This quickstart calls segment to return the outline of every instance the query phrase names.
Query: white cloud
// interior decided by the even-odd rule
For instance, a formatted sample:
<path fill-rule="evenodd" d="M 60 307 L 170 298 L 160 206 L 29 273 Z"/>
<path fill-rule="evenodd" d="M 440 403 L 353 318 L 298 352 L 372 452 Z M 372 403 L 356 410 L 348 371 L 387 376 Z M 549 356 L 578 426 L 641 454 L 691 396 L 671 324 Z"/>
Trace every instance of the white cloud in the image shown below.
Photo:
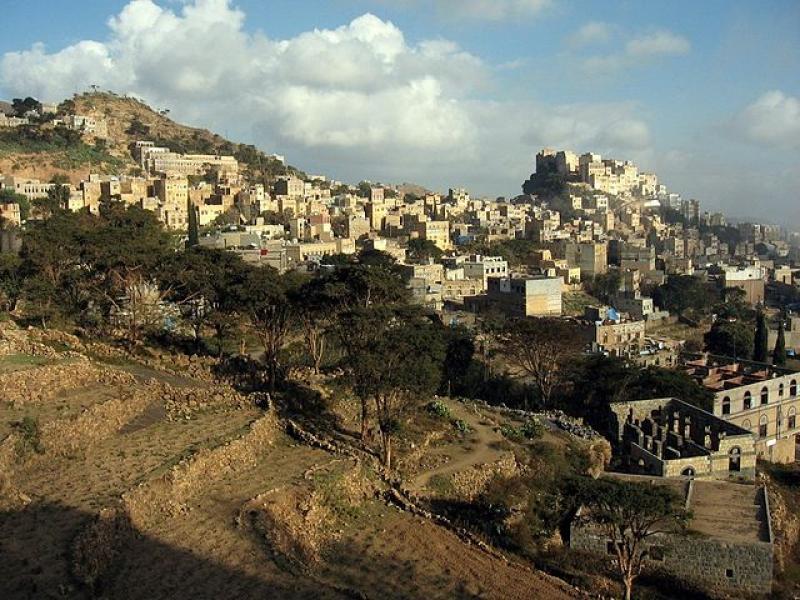
<path fill-rule="evenodd" d="M 106 41 L 84 41 L 50 53 L 41 45 L 4 55 L 0 61 L 0 85 L 8 93 L 57 100 L 94 85 L 142 98 L 157 108 L 169 108 L 173 117 L 288 156 L 293 163 L 351 181 L 366 177 L 388 181 L 415 180 L 433 187 L 464 183 L 479 192 L 513 193 L 530 171 L 533 154 L 543 145 L 595 150 L 628 158 L 631 153 L 642 153 L 650 141 L 646 124 L 636 117 L 636 107 L 627 103 L 551 106 L 534 102 L 489 101 L 491 72 L 482 60 L 447 40 L 427 40 L 411 45 L 397 26 L 368 13 L 336 29 L 314 29 L 283 40 L 245 32 L 245 15 L 227 0 L 194 0 L 172 10 L 151 0 L 133 0 L 110 21 Z M 517 2 L 515 11 L 538 3 Z"/>
<path fill-rule="evenodd" d="M 800 98 L 788 95 L 778 90 L 772 90 L 765 93 L 737 114 L 732 121 L 734 132 L 747 141 L 755 143 L 783 147 L 800 147 Z"/>
<path fill-rule="evenodd" d="M 602 22 L 589 22 L 580 27 L 579 29 L 567 38 L 567 44 L 573 48 L 579 48 L 590 45 L 606 43 L 611 39 L 614 29 L 612 25 Z"/>
<path fill-rule="evenodd" d="M 647 64 L 651 61 L 661 57 L 686 55 L 691 49 L 691 43 L 683 36 L 662 29 L 639 35 L 627 41 L 621 50 L 611 54 L 591 56 L 583 60 L 582 65 L 585 72 L 591 74 L 604 74 L 628 68 L 634 68 Z M 582 28 L 569 39 L 576 38 L 581 39 Z M 612 30 L 608 30 L 609 35 Z"/>
<path fill-rule="evenodd" d="M 688 53 L 691 49 L 691 45 L 687 39 L 681 36 L 665 30 L 660 30 L 647 35 L 635 38 L 629 41 L 626 45 L 625 51 L 628 56 L 635 58 L 641 58 L 653 56 L 670 55 L 683 55 Z"/>

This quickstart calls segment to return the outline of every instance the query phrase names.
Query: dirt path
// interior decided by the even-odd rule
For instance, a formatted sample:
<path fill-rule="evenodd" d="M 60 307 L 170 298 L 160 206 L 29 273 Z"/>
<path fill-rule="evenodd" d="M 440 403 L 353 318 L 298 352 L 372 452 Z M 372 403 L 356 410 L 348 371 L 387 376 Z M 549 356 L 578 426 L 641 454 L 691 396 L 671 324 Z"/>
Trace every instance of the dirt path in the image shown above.
<path fill-rule="evenodd" d="M 460 402 L 451 400 L 443 400 L 450 409 L 450 414 L 453 419 L 459 419 L 467 423 L 471 431 L 466 444 L 445 446 L 431 450 L 429 455 L 434 456 L 441 455 L 450 457 L 449 461 L 442 465 L 431 470 L 427 470 L 415 476 L 409 486 L 412 491 L 420 491 L 424 489 L 432 477 L 439 475 L 450 475 L 477 465 L 494 463 L 502 458 L 507 453 L 497 447 L 497 443 L 504 440 L 503 435 L 494 429 L 495 425 L 489 421 L 483 413 L 478 409 Z"/>

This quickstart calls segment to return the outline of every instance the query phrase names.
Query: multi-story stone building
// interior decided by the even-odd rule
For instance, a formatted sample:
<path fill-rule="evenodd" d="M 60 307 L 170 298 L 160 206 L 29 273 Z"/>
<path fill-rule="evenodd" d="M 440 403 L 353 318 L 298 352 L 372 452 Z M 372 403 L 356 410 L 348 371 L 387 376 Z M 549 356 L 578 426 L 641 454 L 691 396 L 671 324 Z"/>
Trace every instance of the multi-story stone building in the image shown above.
<path fill-rule="evenodd" d="M 682 368 L 715 395 L 713 414 L 753 433 L 756 437 L 756 450 L 759 457 L 773 462 L 786 463 L 795 461 L 798 437 L 800 433 L 798 384 L 800 380 L 800 373 L 792 370 L 776 368 L 765 364 L 707 355 L 685 355 Z"/>
<path fill-rule="evenodd" d="M 500 311 L 509 316 L 520 317 L 560 316 L 562 312 L 562 290 L 563 280 L 559 277 L 512 277 L 501 278 L 493 277 L 488 278 L 486 301 L 487 305 Z"/>
<path fill-rule="evenodd" d="M 595 242 L 583 243 L 567 242 L 565 249 L 565 257 L 571 267 L 579 267 L 581 271 L 581 277 L 585 280 L 591 280 L 596 276 L 607 272 L 608 266 L 608 250 L 606 242 Z"/>

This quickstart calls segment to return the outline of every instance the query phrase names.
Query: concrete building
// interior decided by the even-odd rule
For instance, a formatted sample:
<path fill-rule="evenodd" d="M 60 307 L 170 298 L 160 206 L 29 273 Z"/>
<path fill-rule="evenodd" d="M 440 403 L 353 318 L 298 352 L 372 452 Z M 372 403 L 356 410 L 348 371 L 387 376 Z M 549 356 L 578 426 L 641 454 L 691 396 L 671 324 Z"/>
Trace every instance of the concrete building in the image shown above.
<path fill-rule="evenodd" d="M 725 269 L 722 276 L 722 283 L 724 287 L 735 287 L 741 289 L 745 292 L 745 300 L 752 305 L 762 304 L 764 301 L 765 288 L 764 271 L 761 266 L 750 266 L 746 267 L 730 267 Z"/>
<path fill-rule="evenodd" d="M 488 279 L 486 300 L 489 306 L 499 310 L 508 316 L 521 317 L 561 316 L 562 312 L 562 284 L 563 280 L 559 277 L 506 277 L 502 278 L 492 277 Z"/>
<path fill-rule="evenodd" d="M 795 462 L 800 424 L 797 414 L 800 409 L 800 398 L 798 394 L 799 372 L 747 361 L 735 361 L 730 358 L 707 355 L 686 354 L 683 361 L 682 369 L 715 395 L 713 414 L 753 433 L 756 437 L 756 450 L 758 457 L 773 462 L 786 463 Z"/>
<path fill-rule="evenodd" d="M 507 277 L 509 273 L 507 261 L 500 256 L 491 256 L 471 255 L 465 260 L 459 263 L 459 267 L 463 268 L 464 276 L 469 279 L 481 280 L 485 290 L 488 286 L 488 279 L 491 277 Z"/>
<path fill-rule="evenodd" d="M 565 257 L 570 267 L 578 267 L 581 271 L 581 278 L 584 280 L 591 280 L 596 276 L 607 272 L 608 266 L 608 252 L 607 243 L 603 242 L 577 243 L 573 242 L 567 242 L 565 249 Z"/>

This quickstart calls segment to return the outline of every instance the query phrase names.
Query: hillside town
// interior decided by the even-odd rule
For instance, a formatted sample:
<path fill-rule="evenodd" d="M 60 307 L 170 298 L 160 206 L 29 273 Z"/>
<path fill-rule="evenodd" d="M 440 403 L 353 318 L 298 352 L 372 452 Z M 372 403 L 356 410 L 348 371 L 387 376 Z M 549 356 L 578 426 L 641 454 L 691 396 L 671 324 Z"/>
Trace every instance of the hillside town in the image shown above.
<path fill-rule="evenodd" d="M 259 373 L 263 379 L 239 405 L 279 406 L 298 439 L 340 455 L 378 458 L 387 496 L 422 502 L 411 482 L 424 479 L 452 492 L 458 473 L 442 471 L 427 437 L 415 438 L 413 404 L 427 415 L 467 414 L 452 421 L 461 434 L 472 431 L 529 449 L 534 462 L 522 467 L 517 446 L 517 476 L 530 487 L 539 453 L 532 439 L 558 439 L 557 448 L 587 443 L 601 458 L 591 469 L 604 494 L 622 493 L 614 485 L 649 490 L 652 498 L 676 498 L 686 524 L 653 529 L 676 515 L 662 507 L 646 532 L 622 529 L 622 539 L 611 538 L 607 525 L 616 505 L 604 504 L 597 489 L 568 492 L 583 503 L 542 528 L 572 551 L 614 561 L 629 594 L 638 572 L 652 570 L 716 597 L 764 597 L 772 592 L 777 572 L 791 567 L 797 527 L 779 477 L 798 460 L 800 394 L 800 233 L 773 224 L 735 221 L 681 194 L 624 157 L 605 157 L 591 151 L 543 148 L 535 154 L 531 173 L 509 197 L 477 198 L 460 186 L 439 193 L 416 186 L 363 181 L 350 184 L 290 168 L 282 155 L 194 152 L 166 144 L 156 128 L 130 118 L 122 141 L 101 112 L 71 113 L 79 97 L 56 105 L 18 99 L 1 107 L 0 134 L 30 136 L 63 135 L 74 143 L 102 149 L 126 148 L 116 172 L 66 170 L 47 179 L 37 178 L 30 155 L 0 175 L 0 303 L 9 321 L 28 327 L 34 348 L 60 328 L 71 352 L 116 352 L 130 359 L 154 340 L 181 338 L 202 377 L 221 377 L 223 356 L 250 366 L 227 376 L 238 382 Z M 311 426 L 319 415 L 299 417 L 291 356 L 306 352 L 298 364 L 320 398 L 347 392 L 361 401 L 360 435 Z M 514 552 L 522 542 L 497 541 L 468 518 L 450 512 L 446 523 L 465 523 L 460 537 Z M 21 329 L 11 326 L 0 335 L 9 356 L 22 355 Z M 447 354 L 419 363 L 439 342 L 427 337 L 430 321 L 442 328 Z M 158 353 L 148 364 L 184 377 L 177 359 Z M 0 386 L 0 402 L 20 407 L 17 388 Z M 468 498 L 487 502 L 494 474 Z M 401 485 L 394 473 L 422 460 Z M 380 332 L 370 343 L 353 341 L 370 328 Z M 326 359 L 325 339 L 340 359 Z M 469 357 L 457 365 L 459 343 Z M 271 164 L 271 173 L 255 169 L 264 160 Z M 566 579 L 567 568 L 547 569 Z"/>

